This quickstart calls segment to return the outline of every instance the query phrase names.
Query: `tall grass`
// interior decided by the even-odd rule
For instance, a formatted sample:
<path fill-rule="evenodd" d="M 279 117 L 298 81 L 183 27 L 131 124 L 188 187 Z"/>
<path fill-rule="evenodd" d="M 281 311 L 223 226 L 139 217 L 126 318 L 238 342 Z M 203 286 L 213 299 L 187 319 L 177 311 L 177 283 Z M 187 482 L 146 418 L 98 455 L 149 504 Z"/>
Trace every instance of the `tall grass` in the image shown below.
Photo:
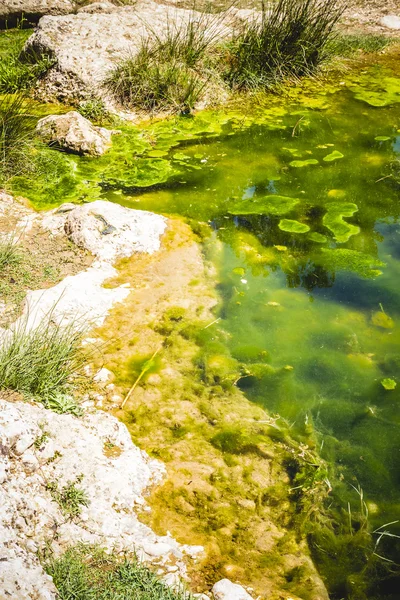
<path fill-rule="evenodd" d="M 28 107 L 26 97 L 22 94 L 18 94 L 4 97 L 0 101 L 0 187 L 4 186 L 6 182 L 10 177 L 26 172 L 31 164 L 31 146 L 34 134 L 35 120 L 27 111 Z"/>
<path fill-rule="evenodd" d="M 107 554 L 100 548 L 81 544 L 68 550 L 64 555 L 57 559 L 52 557 L 44 565 L 47 572 L 52 577 L 61 600 L 194 600 L 193 596 L 185 592 L 174 591 L 163 582 L 147 567 L 134 560 L 124 559 Z"/>
<path fill-rule="evenodd" d="M 339 0 L 280 0 L 267 11 L 263 5 L 262 18 L 246 24 L 235 36 L 228 49 L 224 76 L 233 89 L 247 89 L 270 88 L 287 78 L 298 78 L 311 73 L 329 56 L 328 43 L 332 39 L 333 30 L 344 10 L 344 6 Z"/>
<path fill-rule="evenodd" d="M 149 37 L 143 39 L 137 54 L 122 61 L 111 71 L 106 79 L 105 84 L 121 104 L 131 108 L 146 110 L 167 110 L 184 113 L 189 112 L 202 97 L 206 91 L 211 75 L 207 65 L 207 56 L 216 43 L 221 32 L 221 15 L 205 13 L 198 13 L 193 8 L 188 19 L 178 24 L 168 21 L 163 35 L 158 35 L 156 31 L 149 30 Z"/>
<path fill-rule="evenodd" d="M 18 248 L 17 243 L 15 232 L 10 233 L 0 238 L 0 276 L 3 270 L 8 266 L 18 264 L 21 260 L 21 255 Z"/>
<path fill-rule="evenodd" d="M 29 315 L 21 318 L 17 325 L 2 334 L 0 341 L 0 389 L 10 389 L 21 393 L 45 398 L 68 390 L 71 384 L 72 379 L 82 373 L 83 366 L 86 362 L 86 357 L 81 348 L 82 341 L 85 333 L 85 327 L 75 322 L 67 324 L 53 322 L 53 308 L 42 320 L 38 326 L 30 328 L 29 323 Z"/>

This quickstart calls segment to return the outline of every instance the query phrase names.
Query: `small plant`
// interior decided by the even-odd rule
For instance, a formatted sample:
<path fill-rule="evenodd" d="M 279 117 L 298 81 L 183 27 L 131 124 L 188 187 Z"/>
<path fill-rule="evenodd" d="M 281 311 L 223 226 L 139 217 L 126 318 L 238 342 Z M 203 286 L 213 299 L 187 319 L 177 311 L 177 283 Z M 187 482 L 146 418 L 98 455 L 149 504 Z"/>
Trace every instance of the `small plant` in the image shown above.
<path fill-rule="evenodd" d="M 54 402 L 60 402 L 57 393 L 66 393 L 70 386 L 72 379 L 82 373 L 82 369 L 86 361 L 86 357 L 81 348 L 81 344 L 85 331 L 85 327 L 78 323 L 57 323 L 52 319 L 54 307 L 43 319 L 39 325 L 33 328 L 29 328 L 29 314 L 19 320 L 16 326 L 4 333 L 0 349 L 0 389 L 10 389 L 32 396 L 55 398 Z"/>
<path fill-rule="evenodd" d="M 122 104 L 132 108 L 147 110 L 169 110 L 183 113 L 190 112 L 203 95 L 211 77 L 211 73 L 207 66 L 207 57 L 210 51 L 214 47 L 219 34 L 220 16 L 203 13 L 197 13 L 193 10 L 188 20 L 178 25 L 167 23 L 165 35 L 160 36 L 154 31 L 149 31 L 149 38 L 143 39 L 137 54 L 120 62 L 106 79 L 105 84 Z"/>
<path fill-rule="evenodd" d="M 59 505 L 61 510 L 64 515 L 71 519 L 80 515 L 83 506 L 88 507 L 89 505 L 89 499 L 86 492 L 76 485 L 81 483 L 83 479 L 83 475 L 79 475 L 74 481 L 68 483 L 60 489 L 56 481 L 46 483 L 46 488 L 50 493 L 54 501 Z"/>
<path fill-rule="evenodd" d="M 262 18 L 246 24 L 229 45 L 226 58 L 226 68 L 224 76 L 233 89 L 264 89 L 276 86 L 282 79 L 295 78 L 310 74 L 329 56 L 328 43 L 332 36 L 333 30 L 343 11 L 343 5 L 334 0 L 280 0 L 267 12 L 263 4 Z"/>
<path fill-rule="evenodd" d="M 71 414 L 77 417 L 81 417 L 83 414 L 83 410 L 72 396 L 68 394 L 64 394 L 59 392 L 57 392 L 45 398 L 40 398 L 40 400 L 46 408 L 47 408 L 58 414 Z"/>
<path fill-rule="evenodd" d="M 78 112 L 84 117 L 90 120 L 100 124 L 107 122 L 112 118 L 104 103 L 101 99 L 93 98 L 93 99 L 82 101 L 78 106 Z"/>
<path fill-rule="evenodd" d="M 36 449 L 40 449 L 46 442 L 49 438 L 50 436 L 48 432 L 44 430 L 43 430 L 42 434 L 38 436 L 37 437 L 34 442 L 34 446 Z"/>
<path fill-rule="evenodd" d="M 15 235 L 12 231 L 12 233 L 7 235 L 0 239 L 0 274 L 6 267 L 10 265 L 14 265 L 20 263 L 22 257 L 19 251 L 16 242 Z"/>
<path fill-rule="evenodd" d="M 184 591 L 174 591 L 163 582 L 147 567 L 140 563 L 135 559 L 121 558 L 116 555 L 108 554 L 100 547 L 81 544 L 68 550 L 64 555 L 57 559 L 53 557 L 44 564 L 45 570 L 52 577 L 58 592 L 60 600 L 187 600 L 194 600 L 192 595 Z"/>
<path fill-rule="evenodd" d="M 0 99 L 0 187 L 5 185 L 6 181 L 13 176 L 19 174 L 29 171 L 32 163 L 30 158 L 32 147 L 32 142 L 34 133 L 35 121 L 28 112 L 28 106 L 26 98 L 22 94 L 18 94 L 13 96 L 7 96 Z"/>
<path fill-rule="evenodd" d="M 380 35 L 375 35 L 361 34 L 355 35 L 337 34 L 329 42 L 327 48 L 330 55 L 344 57 L 350 57 L 359 51 L 367 53 L 376 53 L 380 52 L 392 44 L 394 40 L 388 36 Z"/>

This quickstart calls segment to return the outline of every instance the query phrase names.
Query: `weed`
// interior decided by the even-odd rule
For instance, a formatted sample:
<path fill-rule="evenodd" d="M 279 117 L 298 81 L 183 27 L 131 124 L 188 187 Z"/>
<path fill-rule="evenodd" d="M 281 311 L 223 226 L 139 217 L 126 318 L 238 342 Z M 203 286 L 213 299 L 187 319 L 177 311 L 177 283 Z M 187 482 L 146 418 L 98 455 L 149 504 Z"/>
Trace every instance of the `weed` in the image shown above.
<path fill-rule="evenodd" d="M 296 78 L 313 73 L 320 64 L 329 57 L 328 44 L 335 26 L 343 11 L 343 5 L 335 0 L 280 0 L 267 13 L 263 6 L 262 18 L 246 24 L 229 45 L 226 58 L 225 78 L 233 89 L 252 89 L 273 87 L 285 78 Z"/>
<path fill-rule="evenodd" d="M 0 275 L 7 266 L 15 265 L 21 263 L 22 257 L 18 249 L 16 242 L 16 237 L 14 232 L 13 232 L 0 239 Z"/>
<path fill-rule="evenodd" d="M 11 177 L 28 171 L 32 164 L 30 157 L 35 125 L 35 121 L 27 111 L 28 107 L 26 99 L 21 93 L 13 96 L 6 96 L 0 99 L 0 187 L 5 185 L 5 182 Z"/>
<path fill-rule="evenodd" d="M 197 13 L 193 10 L 188 20 L 177 26 L 167 22 L 166 32 L 162 37 L 153 31 L 148 32 L 151 39 L 143 39 L 138 54 L 119 63 L 106 79 L 105 84 L 120 102 L 128 107 L 149 110 L 167 110 L 184 113 L 189 112 L 201 98 L 207 89 L 211 74 L 206 65 L 206 56 L 215 44 L 219 34 L 220 16 L 203 13 Z"/>
<path fill-rule="evenodd" d="M 64 515 L 71 519 L 80 515 L 83 506 L 89 506 L 89 499 L 86 492 L 76 485 L 81 483 L 84 475 L 79 475 L 73 482 L 69 482 L 64 486 L 60 490 L 56 481 L 46 483 L 46 488 L 50 493 L 54 501 L 59 505 L 61 510 Z"/>
<path fill-rule="evenodd" d="M 101 125 L 102 124 L 111 120 L 111 116 L 104 103 L 101 99 L 95 98 L 83 101 L 78 105 L 77 109 L 80 114 L 86 118 Z"/>
<path fill-rule="evenodd" d="M 68 394 L 64 394 L 59 392 L 57 392 L 45 397 L 40 399 L 44 406 L 49 409 L 58 414 L 72 414 L 77 417 L 81 417 L 83 414 L 83 410 L 72 396 Z"/>
<path fill-rule="evenodd" d="M 35 328 L 29 328 L 29 315 L 24 316 L 14 327 L 4 333 L 0 350 L 0 389 L 10 389 L 33 396 L 46 397 L 53 397 L 60 392 L 65 392 L 69 389 L 72 378 L 80 374 L 87 358 L 81 349 L 81 344 L 85 331 L 85 327 L 77 323 L 55 323 L 53 317 L 54 307 Z"/>
<path fill-rule="evenodd" d="M 355 34 L 351 35 L 341 34 L 337 34 L 328 44 L 328 50 L 330 55 L 344 57 L 350 57 L 359 51 L 367 53 L 376 53 L 380 52 L 389 46 L 393 42 L 392 38 L 382 35 Z"/>
<path fill-rule="evenodd" d="M 70 549 L 59 559 L 52 558 L 44 565 L 47 572 L 53 579 L 54 583 L 57 588 L 60 600 L 115 600 L 193 600 L 193 596 L 186 592 L 174 591 L 163 582 L 159 580 L 149 568 L 141 564 L 135 559 L 121 558 L 115 555 L 108 555 L 105 551 L 98 547 L 81 544 Z"/>
<path fill-rule="evenodd" d="M 34 446 L 36 449 L 40 449 L 46 442 L 49 438 L 49 434 L 48 432 L 44 430 L 41 435 L 37 436 L 34 442 Z"/>

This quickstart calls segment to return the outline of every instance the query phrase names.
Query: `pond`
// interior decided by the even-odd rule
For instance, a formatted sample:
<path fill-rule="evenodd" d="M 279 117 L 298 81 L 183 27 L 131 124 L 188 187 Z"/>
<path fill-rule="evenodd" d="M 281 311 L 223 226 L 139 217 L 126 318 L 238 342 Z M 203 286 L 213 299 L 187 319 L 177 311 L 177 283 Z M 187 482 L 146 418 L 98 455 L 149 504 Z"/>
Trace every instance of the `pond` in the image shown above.
<path fill-rule="evenodd" d="M 359 549 L 328 547 L 332 540 L 316 540 L 312 546 L 313 556 L 334 597 L 398 599 L 400 489 L 400 77 L 391 64 L 360 67 L 358 74 L 348 73 L 343 81 L 305 84 L 301 91 L 291 90 L 287 96 L 236 106 L 224 112 L 209 111 L 190 117 L 147 124 L 134 133 L 125 128 L 109 156 L 96 160 L 71 158 L 76 173 L 72 176 L 62 163 L 63 177 L 54 183 L 54 199 L 101 197 L 131 207 L 187 218 L 196 231 L 205 222 L 210 230 L 204 236 L 204 252 L 216 269 L 219 295 L 218 328 L 209 329 L 208 343 L 225 345 L 229 354 L 241 364 L 241 375 L 236 384 L 250 400 L 265 407 L 269 413 L 282 415 L 294 437 L 301 441 L 312 429 L 320 456 L 332 466 L 332 506 L 350 519 L 349 536 L 357 536 L 367 521 L 369 532 L 379 529 L 374 536 L 376 562 L 371 570 L 358 570 L 360 590 L 364 576 L 372 580 L 367 596 L 344 583 L 358 557 Z M 30 198 L 45 207 L 41 190 L 30 187 Z M 27 182 L 15 182 L 15 191 L 26 192 Z"/>

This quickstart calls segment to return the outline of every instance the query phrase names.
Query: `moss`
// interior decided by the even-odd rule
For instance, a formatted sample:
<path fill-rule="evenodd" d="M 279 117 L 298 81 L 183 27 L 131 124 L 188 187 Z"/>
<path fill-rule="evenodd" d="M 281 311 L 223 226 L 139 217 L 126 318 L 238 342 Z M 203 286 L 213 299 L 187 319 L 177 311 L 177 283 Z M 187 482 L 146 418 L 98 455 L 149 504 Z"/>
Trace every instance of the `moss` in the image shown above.
<path fill-rule="evenodd" d="M 355 273 L 360 276 L 366 278 L 374 278 L 380 275 L 381 271 L 376 267 L 384 267 L 385 263 L 376 258 L 365 253 L 349 249 L 339 248 L 334 249 L 322 248 L 320 253 L 313 257 L 316 263 L 321 265 L 329 271 L 337 272 L 338 271 L 346 271 Z"/>
<path fill-rule="evenodd" d="M 235 205 L 229 209 L 230 214 L 237 215 L 268 214 L 280 216 L 292 211 L 295 206 L 300 202 L 299 199 L 276 195 L 277 196 L 270 196 L 243 201 Z"/>

